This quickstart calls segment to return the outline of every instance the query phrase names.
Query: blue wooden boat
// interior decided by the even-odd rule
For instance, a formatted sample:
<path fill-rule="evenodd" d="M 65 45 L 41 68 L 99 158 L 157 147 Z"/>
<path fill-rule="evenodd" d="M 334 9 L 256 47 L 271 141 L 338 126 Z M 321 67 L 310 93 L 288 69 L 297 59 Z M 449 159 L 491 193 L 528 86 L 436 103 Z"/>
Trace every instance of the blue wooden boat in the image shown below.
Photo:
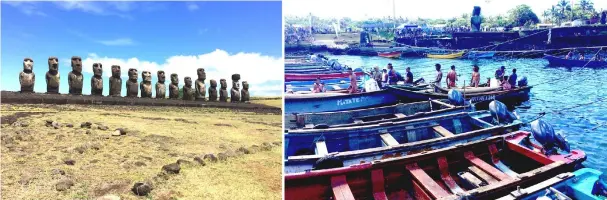
<path fill-rule="evenodd" d="M 285 85 L 294 87 L 299 86 L 310 86 L 314 84 L 315 82 L 315 80 L 312 80 L 308 81 L 289 81 L 285 82 Z M 338 84 L 349 83 L 349 78 L 338 78 L 336 79 L 325 79 L 321 80 L 321 83 L 328 85 L 329 84 Z M 358 77 L 360 81 L 361 78 L 362 77 Z"/>
<path fill-rule="evenodd" d="M 554 66 L 577 67 L 583 67 L 594 68 L 607 67 L 607 61 L 590 61 L 587 59 L 585 60 L 567 59 L 560 57 L 555 56 L 546 54 L 544 54 L 544 58 L 548 60 L 549 64 L 549 65 Z"/>
<path fill-rule="evenodd" d="M 470 94 L 465 94 L 465 100 L 474 103 L 478 103 L 483 102 L 487 103 L 493 100 L 497 100 L 504 103 L 521 102 L 529 100 L 529 94 L 532 86 L 525 86 L 521 87 L 517 87 L 510 90 L 502 90 L 496 91 L 482 92 Z M 388 91 L 397 96 L 403 101 L 415 102 L 418 101 L 425 101 L 429 99 L 448 99 L 448 94 L 439 92 L 435 92 L 431 90 L 423 90 L 417 91 L 411 90 L 397 86 L 389 86 Z"/>
<path fill-rule="evenodd" d="M 563 173 L 540 183 L 531 186 L 526 188 L 520 188 L 513 191 L 508 195 L 498 199 L 499 200 L 515 200 L 519 199 L 524 200 L 549 200 L 568 199 L 591 200 L 602 200 L 607 199 L 607 192 L 604 185 L 607 181 L 607 180 L 599 180 L 604 173 L 595 169 L 587 168 L 583 168 L 571 173 L 572 172 Z"/>
<path fill-rule="evenodd" d="M 334 91 L 345 90 L 351 85 L 348 83 L 345 83 L 341 84 L 326 84 L 324 87 L 326 91 Z M 293 86 L 287 85 L 286 90 L 288 92 L 301 92 L 306 91 L 306 92 L 314 90 L 313 89 L 313 85 L 303 86 Z M 362 84 L 362 82 L 358 82 L 359 89 L 361 88 Z"/>
<path fill-rule="evenodd" d="M 405 104 L 401 103 L 394 105 L 384 106 L 371 108 L 341 111 L 331 112 L 307 113 L 289 114 L 285 115 L 285 128 L 293 130 L 298 129 L 308 129 L 317 127 L 328 128 L 345 127 L 360 126 L 388 122 L 394 122 L 450 114 L 468 111 L 472 111 L 473 107 L 469 106 L 458 106 L 450 105 L 448 100 L 428 100 L 430 101 L 410 103 Z"/>
<path fill-rule="evenodd" d="M 405 155 L 425 149 L 436 149 L 483 139 L 495 135 L 503 134 L 518 130 L 522 123 L 518 118 L 502 123 L 496 123 L 490 111 L 466 112 L 402 121 L 382 123 L 351 127 L 343 127 L 324 129 L 290 130 L 285 135 L 285 173 L 292 173 L 302 172 L 313 169 L 321 159 L 330 154 L 341 161 L 344 166 L 348 166 L 382 159 L 386 154 L 394 154 Z"/>
<path fill-rule="evenodd" d="M 469 59 L 478 59 L 493 58 L 495 54 L 496 53 L 491 51 L 489 52 L 471 51 L 466 53 L 465 57 Z"/>
<path fill-rule="evenodd" d="M 366 108 L 387 105 L 398 103 L 398 99 L 391 93 L 385 90 L 379 90 L 381 91 L 368 92 L 353 94 L 318 93 L 313 94 L 295 95 L 285 94 L 285 113 L 289 114 L 294 113 L 326 112 Z"/>
<path fill-rule="evenodd" d="M 583 151 L 575 150 L 547 155 L 540 153 L 542 149 L 528 148 L 520 145 L 520 141 L 529 140 L 531 133 L 522 131 L 507 134 L 483 139 L 436 149 L 430 148 L 418 152 L 403 154 L 385 154 L 381 160 L 370 162 L 360 162 L 353 165 L 341 165 L 341 160 L 328 156 L 313 170 L 302 172 L 284 174 L 284 196 L 285 200 L 298 199 L 455 199 L 496 199 L 515 189 L 520 185 L 529 185 L 536 184 L 550 177 L 573 170 L 587 158 Z"/>
<path fill-rule="evenodd" d="M 322 69 L 305 69 L 301 70 L 297 69 L 298 70 L 293 70 L 285 69 L 285 73 L 294 74 L 298 73 L 309 74 L 323 74 L 334 73 L 338 73 L 345 72 L 342 70 Z"/>

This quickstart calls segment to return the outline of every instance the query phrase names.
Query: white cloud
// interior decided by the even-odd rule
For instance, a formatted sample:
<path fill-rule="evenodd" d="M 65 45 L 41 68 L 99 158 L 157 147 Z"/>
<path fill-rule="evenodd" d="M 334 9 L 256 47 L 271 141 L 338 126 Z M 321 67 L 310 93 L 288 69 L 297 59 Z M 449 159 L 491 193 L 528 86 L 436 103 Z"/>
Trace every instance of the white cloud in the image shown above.
<path fill-rule="evenodd" d="M 135 43 L 129 38 L 120 38 L 119 39 L 109 40 L 105 40 L 99 41 L 97 42 L 107 46 L 125 46 L 132 45 Z"/>
<path fill-rule="evenodd" d="M 29 16 L 35 16 L 33 15 L 42 16 L 47 16 L 47 14 L 41 11 L 35 6 L 35 2 L 23 1 L 2 1 L 3 4 L 9 5 L 18 9 L 23 13 Z"/>
<path fill-rule="evenodd" d="M 186 3 L 187 5 L 187 9 L 190 11 L 194 11 L 199 9 L 199 7 L 196 3 L 192 2 L 188 2 Z"/>
<path fill-rule="evenodd" d="M 112 15 L 127 19 L 134 19 L 125 12 L 127 12 L 133 9 L 130 2 L 103 2 L 81 1 L 70 0 L 68 1 L 61 1 L 53 2 L 61 9 L 70 11 L 73 10 L 80 10 L 80 11 L 94 14 L 108 16 Z"/>
<path fill-rule="evenodd" d="M 280 84 L 263 84 L 269 81 L 275 81 L 282 82 L 283 76 L 283 63 L 281 58 L 266 56 L 256 53 L 244 53 L 230 54 L 223 50 L 217 49 L 214 51 L 206 54 L 196 55 L 181 55 L 171 56 L 162 63 L 153 62 L 132 58 L 127 59 L 103 57 L 93 53 L 82 59 L 83 65 L 83 72 L 92 73 L 92 63 L 101 63 L 104 67 L 104 76 L 108 77 L 111 76 L 111 65 L 121 65 L 122 77 L 126 77 L 129 68 L 134 68 L 140 71 L 150 71 L 154 76 L 158 70 L 164 70 L 167 75 L 167 80 L 171 73 L 176 73 L 179 75 L 180 85 L 183 84 L 183 78 L 189 76 L 196 80 L 197 75 L 196 72 L 197 68 L 204 68 L 207 75 L 207 85 L 211 78 L 219 82 L 219 79 L 226 79 L 231 88 L 231 74 L 239 73 L 242 77 L 241 81 L 248 81 L 251 86 L 251 94 L 257 96 L 279 96 L 284 87 Z"/>

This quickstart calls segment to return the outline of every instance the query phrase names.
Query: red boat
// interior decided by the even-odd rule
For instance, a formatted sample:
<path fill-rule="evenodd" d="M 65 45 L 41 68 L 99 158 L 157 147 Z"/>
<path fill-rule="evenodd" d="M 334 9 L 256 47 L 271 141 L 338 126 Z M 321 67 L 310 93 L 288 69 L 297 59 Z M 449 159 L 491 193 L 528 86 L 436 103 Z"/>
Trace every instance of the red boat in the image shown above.
<path fill-rule="evenodd" d="M 397 51 L 395 52 L 382 52 L 378 53 L 378 56 L 388 58 L 399 58 L 401 56 L 401 52 L 397 52 Z"/>
<path fill-rule="evenodd" d="M 285 81 L 306 81 L 315 80 L 319 77 L 324 80 L 325 79 L 332 79 L 345 78 L 349 77 L 349 73 L 339 73 L 319 74 L 287 74 L 286 72 L 285 77 Z M 353 72 L 357 75 L 355 76 L 360 76 L 364 75 L 364 72 Z"/>
<path fill-rule="evenodd" d="M 545 155 L 543 147 L 530 141 L 531 133 L 520 131 L 505 135 L 492 137 L 482 140 L 440 149 L 429 149 L 424 151 L 406 155 L 385 155 L 382 160 L 350 166 L 316 170 L 285 175 L 285 199 L 445 199 L 493 199 L 507 194 L 518 186 L 524 187 L 538 183 L 561 173 L 573 171 L 575 167 L 586 159 L 585 153 L 574 149 L 570 153 Z"/>

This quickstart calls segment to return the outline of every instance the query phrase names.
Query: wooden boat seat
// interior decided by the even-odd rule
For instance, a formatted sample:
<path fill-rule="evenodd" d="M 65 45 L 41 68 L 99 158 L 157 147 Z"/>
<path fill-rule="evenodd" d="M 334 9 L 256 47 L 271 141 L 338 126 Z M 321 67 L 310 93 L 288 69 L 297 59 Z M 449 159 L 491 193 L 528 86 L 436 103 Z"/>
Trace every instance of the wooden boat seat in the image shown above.
<path fill-rule="evenodd" d="M 489 174 L 494 177 L 500 181 L 508 180 L 512 179 L 511 177 L 487 163 L 482 160 L 474 155 L 474 153 L 470 151 L 464 153 L 464 156 L 471 164 Z"/>
<path fill-rule="evenodd" d="M 388 199 L 385 192 L 385 187 L 383 170 L 381 169 L 378 169 L 371 171 L 373 194 L 375 200 L 388 200 Z"/>
<path fill-rule="evenodd" d="M 328 154 L 328 151 L 325 141 L 317 141 L 316 144 L 316 153 L 317 155 L 321 155 L 323 156 Z"/>
<path fill-rule="evenodd" d="M 346 177 L 345 175 L 338 175 L 340 176 L 335 176 L 331 177 L 331 184 L 334 196 L 335 196 L 335 200 L 353 200 L 355 199 L 351 190 L 347 182 Z"/>
<path fill-rule="evenodd" d="M 443 136 L 444 137 L 449 137 L 454 136 L 454 134 L 448 130 L 443 127 L 439 125 L 432 127 L 434 131 Z"/>
<path fill-rule="evenodd" d="M 398 118 L 405 118 L 407 115 L 400 113 L 395 113 L 394 115 Z"/>
<path fill-rule="evenodd" d="M 499 153 L 495 144 L 490 144 L 489 147 L 490 152 L 493 164 L 499 169 L 503 172 L 510 176 L 514 178 L 518 176 L 518 173 L 517 173 L 513 171 L 500 160 L 498 154 Z"/>
<path fill-rule="evenodd" d="M 475 188 L 478 188 L 486 185 L 486 183 L 481 180 L 470 172 L 465 171 L 463 172 L 459 172 L 458 175 L 462 180 L 466 182 L 470 185 Z"/>
<path fill-rule="evenodd" d="M 451 175 L 450 175 L 448 163 L 446 157 L 442 156 L 437 159 L 438 164 L 441 175 L 441 178 L 449 189 L 451 190 L 451 192 L 455 194 L 460 193 L 464 193 L 464 190 L 459 187 Z"/>
<path fill-rule="evenodd" d="M 469 166 L 468 168 L 471 172 L 487 182 L 487 183 L 492 184 L 498 183 L 499 181 L 490 175 L 486 173 L 478 168 L 474 166 Z"/>
<path fill-rule="evenodd" d="M 380 135 L 381 138 L 383 142 L 384 143 L 388 146 L 394 146 L 399 144 L 393 136 L 389 133 L 384 133 Z"/>
<path fill-rule="evenodd" d="M 431 100 L 431 102 L 444 106 L 450 108 L 454 108 L 455 106 L 439 101 L 435 100 Z"/>
<path fill-rule="evenodd" d="M 446 197 L 450 195 L 449 192 L 446 191 L 437 183 L 415 163 L 411 163 L 413 164 L 408 164 L 407 163 L 406 168 L 421 187 L 428 191 L 433 198 L 441 198 Z"/>

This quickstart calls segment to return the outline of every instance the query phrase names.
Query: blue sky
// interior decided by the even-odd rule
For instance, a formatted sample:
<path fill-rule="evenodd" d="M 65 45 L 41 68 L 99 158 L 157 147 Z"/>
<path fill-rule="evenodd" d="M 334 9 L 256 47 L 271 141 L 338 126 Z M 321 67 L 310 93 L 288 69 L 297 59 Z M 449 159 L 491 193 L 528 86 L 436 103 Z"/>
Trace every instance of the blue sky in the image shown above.
<path fill-rule="evenodd" d="M 281 2 L 89 2 L 77 1 L 55 2 L 2 2 L 1 8 L 1 62 L 1 90 L 19 91 L 18 73 L 22 70 L 23 57 L 33 57 L 36 77 L 35 92 L 46 92 L 44 76 L 48 69 L 47 60 L 49 56 L 59 57 L 61 80 L 60 93 L 68 93 L 67 73 L 71 70 L 70 56 L 81 56 L 83 60 L 84 82 L 83 94 L 90 94 L 90 78 L 92 74 L 92 62 L 102 62 L 104 72 L 104 95 L 108 94 L 108 77 L 113 64 L 121 65 L 124 83 L 128 68 L 137 68 L 140 73 L 144 70 L 151 71 L 156 82 L 156 71 L 161 69 L 168 73 L 179 73 L 181 86 L 185 76 L 196 77 L 196 68 L 203 67 L 207 72 L 207 80 L 225 78 L 231 85 L 230 74 L 240 73 L 243 79 L 249 81 L 252 95 L 263 96 L 277 96 L 281 95 L 282 65 L 282 23 Z"/>

